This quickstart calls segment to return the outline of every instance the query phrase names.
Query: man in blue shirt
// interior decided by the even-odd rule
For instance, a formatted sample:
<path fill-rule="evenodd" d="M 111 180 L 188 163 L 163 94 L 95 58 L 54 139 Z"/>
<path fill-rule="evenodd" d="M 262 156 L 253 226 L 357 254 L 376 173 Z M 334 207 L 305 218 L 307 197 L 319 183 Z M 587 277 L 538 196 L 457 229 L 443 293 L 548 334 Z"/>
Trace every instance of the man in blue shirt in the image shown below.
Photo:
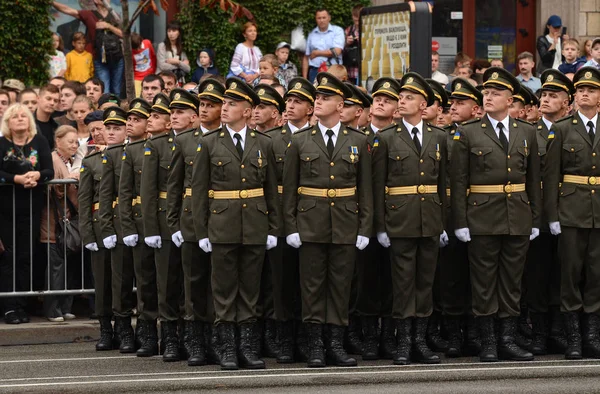
<path fill-rule="evenodd" d="M 519 73 L 520 74 L 516 77 L 522 85 L 526 86 L 531 89 L 534 93 L 541 88 L 541 82 L 539 78 L 533 76 L 532 71 L 535 65 L 533 54 L 529 52 L 523 52 L 518 55 L 517 62 Z"/>
<path fill-rule="evenodd" d="M 331 17 L 328 11 L 324 9 L 320 9 L 316 11 L 315 18 L 318 26 L 309 33 L 306 46 L 306 50 L 302 65 L 302 75 L 312 83 L 317 75 L 319 67 L 325 62 L 329 65 L 334 64 L 342 64 L 342 51 L 344 47 L 345 37 L 343 29 L 341 27 L 330 24 Z"/>

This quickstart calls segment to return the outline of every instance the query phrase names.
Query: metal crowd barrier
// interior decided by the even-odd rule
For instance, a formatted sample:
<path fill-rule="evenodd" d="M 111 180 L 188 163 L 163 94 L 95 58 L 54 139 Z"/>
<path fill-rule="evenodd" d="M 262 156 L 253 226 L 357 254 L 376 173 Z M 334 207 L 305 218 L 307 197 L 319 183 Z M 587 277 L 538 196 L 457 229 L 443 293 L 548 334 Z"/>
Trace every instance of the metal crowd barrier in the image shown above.
<path fill-rule="evenodd" d="M 12 273 L 12 291 L 0 291 L 0 298 L 30 296 L 59 295 L 71 295 L 92 294 L 96 293 L 94 289 L 85 287 L 86 268 L 84 253 L 90 253 L 86 251 L 83 244 L 79 253 L 81 268 L 81 288 L 69 289 L 68 282 L 69 277 L 68 264 L 69 257 L 66 252 L 66 245 L 63 251 L 64 281 L 64 289 L 58 290 L 51 290 L 50 287 L 50 232 L 47 231 L 48 236 L 45 243 L 39 239 L 33 239 L 33 229 L 32 220 L 33 214 L 32 199 L 32 190 L 30 190 L 29 219 L 30 228 L 29 237 L 29 250 L 30 254 L 29 263 L 29 291 L 16 291 L 16 272 L 17 259 L 16 240 L 18 236 L 23 236 L 26 234 L 16 234 L 16 201 L 15 189 L 13 185 L 5 185 L 2 187 L 11 187 L 13 191 L 12 196 L 13 217 L 12 220 L 12 234 L 13 238 L 12 261 L 13 268 Z M 37 254 L 35 248 L 46 247 L 46 281 L 44 285 L 47 288 L 40 290 L 34 290 L 34 266 L 39 267 L 33 263 Z M 63 185 L 64 193 L 63 202 L 63 212 L 67 212 L 67 186 L 71 184 L 77 184 L 79 181 L 72 179 L 60 179 L 50 181 L 46 183 L 46 207 L 50 206 L 51 195 L 49 191 L 52 186 L 59 185 Z M 50 209 L 46 209 L 46 220 L 48 227 L 50 224 L 50 217 L 55 214 Z M 91 275 L 91 267 L 87 267 L 89 269 Z"/>

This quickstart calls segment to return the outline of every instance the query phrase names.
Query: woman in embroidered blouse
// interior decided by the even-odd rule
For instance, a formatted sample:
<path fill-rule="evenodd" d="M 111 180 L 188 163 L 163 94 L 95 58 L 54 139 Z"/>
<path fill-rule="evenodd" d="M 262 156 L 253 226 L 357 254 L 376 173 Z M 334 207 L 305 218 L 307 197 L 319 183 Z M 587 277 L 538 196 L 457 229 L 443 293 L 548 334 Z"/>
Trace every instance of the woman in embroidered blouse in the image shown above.
<path fill-rule="evenodd" d="M 0 292 L 13 292 L 13 257 L 16 291 L 31 291 L 29 284 L 31 249 L 35 250 L 39 239 L 41 214 L 45 199 L 44 194 L 45 187 L 44 182 L 51 180 L 54 175 L 51 153 L 47 140 L 42 136 L 37 134 L 35 122 L 31 113 L 26 106 L 18 103 L 10 106 L 4 114 L 1 124 L 2 137 L 0 137 L 0 206 L 0 237 L 7 251 L 0 258 Z M 24 309 L 26 302 L 24 297 L 3 298 L 4 316 L 6 323 L 15 324 L 30 322 Z M 15 234 L 13 235 L 13 222 L 15 227 Z"/>
<path fill-rule="evenodd" d="M 66 272 L 64 253 L 56 244 L 56 224 L 55 215 L 62 216 L 62 212 L 66 212 L 68 217 L 73 216 L 69 203 L 65 201 L 65 192 L 74 209 L 78 210 L 77 191 L 76 183 L 66 185 L 55 185 L 48 189 L 48 193 L 53 193 L 49 199 L 49 203 L 44 209 L 42 215 L 40 241 L 48 251 L 49 265 L 45 274 L 46 288 L 53 290 L 65 290 L 65 273 L 67 277 L 67 285 L 72 281 L 72 271 L 80 264 L 81 253 L 67 257 L 69 273 Z M 73 126 L 63 125 L 58 128 L 55 133 L 55 150 L 51 153 L 54 171 L 54 179 L 79 179 L 79 171 L 80 165 L 75 164 L 75 156 L 78 150 L 78 132 Z M 44 312 L 49 321 L 59 322 L 76 318 L 71 312 L 71 308 L 73 300 L 73 296 L 46 296 L 44 300 Z M 57 209 L 55 201 L 61 206 Z"/>
<path fill-rule="evenodd" d="M 263 55 L 259 48 L 253 44 L 255 43 L 257 36 L 257 25 L 253 22 L 247 22 L 242 27 L 242 33 L 245 39 L 245 41 L 237 45 L 232 59 L 230 69 L 232 74 L 244 80 L 250 84 L 257 78 L 259 77 L 259 62 Z"/>

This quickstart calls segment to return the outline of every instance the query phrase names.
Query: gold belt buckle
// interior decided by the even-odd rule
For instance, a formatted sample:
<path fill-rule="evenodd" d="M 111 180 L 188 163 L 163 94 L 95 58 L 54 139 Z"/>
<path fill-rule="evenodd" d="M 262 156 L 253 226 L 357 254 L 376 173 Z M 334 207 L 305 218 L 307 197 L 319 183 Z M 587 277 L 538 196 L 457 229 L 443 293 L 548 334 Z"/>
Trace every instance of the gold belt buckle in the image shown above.
<path fill-rule="evenodd" d="M 208 193 L 209 198 L 212 198 L 210 199 L 214 198 L 214 190 L 209 190 Z"/>
<path fill-rule="evenodd" d="M 508 194 L 508 193 L 512 193 L 513 191 L 513 185 L 512 185 L 509 184 L 504 186 L 504 192 Z"/>
<path fill-rule="evenodd" d="M 417 192 L 420 194 L 424 194 L 426 191 L 426 187 L 423 185 L 419 185 L 417 188 Z"/>
<path fill-rule="evenodd" d="M 592 176 L 588 178 L 588 183 L 591 185 L 596 185 L 597 183 L 597 178 L 594 176 Z"/>
<path fill-rule="evenodd" d="M 386 195 L 389 194 L 389 187 L 387 186 L 385 186 L 385 193 Z"/>
<path fill-rule="evenodd" d="M 333 198 L 336 197 L 336 190 L 334 189 L 328 189 L 327 194 L 327 195 L 329 198 Z"/>
<path fill-rule="evenodd" d="M 241 190 L 239 193 L 240 198 L 244 199 L 248 197 L 248 191 L 246 190 Z"/>

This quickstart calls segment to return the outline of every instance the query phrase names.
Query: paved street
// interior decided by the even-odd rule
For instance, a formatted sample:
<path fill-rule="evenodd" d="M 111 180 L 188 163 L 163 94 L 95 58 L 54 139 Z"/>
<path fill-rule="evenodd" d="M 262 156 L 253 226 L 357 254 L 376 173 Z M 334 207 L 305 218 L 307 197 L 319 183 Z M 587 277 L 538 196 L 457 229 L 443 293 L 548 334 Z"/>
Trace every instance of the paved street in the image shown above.
<path fill-rule="evenodd" d="M 260 371 L 241 370 L 236 372 L 222 372 L 215 366 L 190 368 L 183 362 L 166 364 L 158 357 L 141 359 L 116 352 L 100 353 L 93 350 L 93 342 L 72 344 L 13 346 L 0 347 L 0 392 L 21 393 L 68 393 L 199 392 L 256 393 L 430 393 L 551 393 L 600 392 L 600 361 L 590 360 L 567 362 L 558 357 L 545 357 L 531 363 L 509 363 L 481 364 L 476 359 L 444 360 L 443 364 L 436 366 L 413 365 L 405 367 L 395 367 L 386 362 L 361 362 L 358 368 L 328 368 L 310 371 L 300 363 L 285 368 L 267 359 L 267 370 Z"/>

